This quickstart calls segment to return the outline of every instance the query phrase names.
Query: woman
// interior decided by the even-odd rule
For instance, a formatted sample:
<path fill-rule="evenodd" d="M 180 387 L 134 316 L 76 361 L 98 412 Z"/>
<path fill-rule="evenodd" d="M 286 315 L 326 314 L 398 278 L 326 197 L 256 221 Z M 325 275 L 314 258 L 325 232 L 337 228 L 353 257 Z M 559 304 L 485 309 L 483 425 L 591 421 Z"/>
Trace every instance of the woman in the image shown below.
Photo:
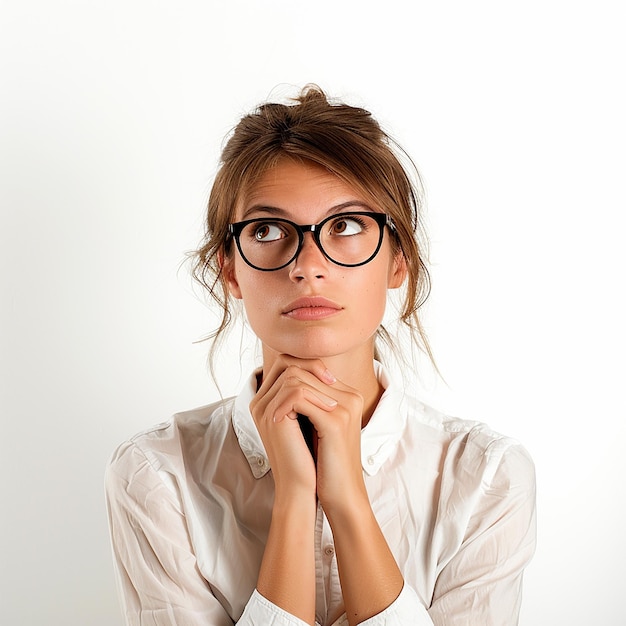
<path fill-rule="evenodd" d="M 377 357 L 376 337 L 386 338 L 382 323 L 388 291 L 405 287 L 401 320 L 429 351 L 416 311 L 428 292 L 428 279 L 419 242 L 420 198 L 391 143 L 367 111 L 329 101 L 319 89 L 310 87 L 291 105 L 267 104 L 242 119 L 226 145 L 209 201 L 205 242 L 197 254 L 196 275 L 224 309 L 219 336 L 230 323 L 232 299 L 243 301 L 247 319 L 262 345 L 262 365 L 237 397 L 185 413 L 124 443 L 113 456 L 106 480 L 113 546 L 128 624 L 469 624 L 517 624 L 523 571 L 535 548 L 533 463 L 521 446 L 479 424 L 449 418 L 423 405 L 390 379 Z"/>

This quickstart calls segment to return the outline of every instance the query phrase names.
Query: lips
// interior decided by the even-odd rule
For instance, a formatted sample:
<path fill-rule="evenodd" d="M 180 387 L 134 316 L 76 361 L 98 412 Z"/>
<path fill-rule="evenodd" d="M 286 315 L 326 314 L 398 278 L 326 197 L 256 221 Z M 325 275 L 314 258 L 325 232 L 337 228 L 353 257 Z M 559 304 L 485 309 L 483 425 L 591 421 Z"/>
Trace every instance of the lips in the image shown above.
<path fill-rule="evenodd" d="M 310 320 L 321 319 L 338 313 L 342 308 L 340 305 L 323 297 L 316 296 L 314 297 L 305 297 L 297 299 L 286 306 L 283 310 L 283 315 L 292 318 L 302 320 Z"/>

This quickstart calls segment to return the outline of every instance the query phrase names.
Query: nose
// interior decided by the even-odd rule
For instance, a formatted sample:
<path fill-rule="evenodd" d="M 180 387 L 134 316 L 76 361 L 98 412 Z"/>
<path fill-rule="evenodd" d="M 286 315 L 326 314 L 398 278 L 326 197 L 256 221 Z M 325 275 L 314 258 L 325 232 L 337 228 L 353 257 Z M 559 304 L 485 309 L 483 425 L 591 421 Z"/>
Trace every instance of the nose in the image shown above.
<path fill-rule="evenodd" d="M 313 236 L 312 232 L 305 233 L 302 246 L 294 261 L 289 273 L 290 277 L 295 283 L 304 280 L 321 279 L 327 276 L 329 262 L 322 252 Z"/>

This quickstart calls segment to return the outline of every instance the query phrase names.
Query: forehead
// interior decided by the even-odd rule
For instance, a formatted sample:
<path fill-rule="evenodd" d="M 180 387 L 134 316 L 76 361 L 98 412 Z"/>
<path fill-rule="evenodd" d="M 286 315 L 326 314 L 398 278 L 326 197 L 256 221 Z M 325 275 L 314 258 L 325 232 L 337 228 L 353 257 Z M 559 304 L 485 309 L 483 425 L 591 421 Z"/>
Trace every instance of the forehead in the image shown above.
<path fill-rule="evenodd" d="M 237 219 L 249 216 L 256 212 L 262 213 L 264 208 L 280 209 L 295 216 L 307 215 L 312 217 L 346 203 L 354 202 L 371 207 L 372 202 L 367 200 L 362 192 L 321 166 L 307 161 L 297 161 L 290 159 L 284 159 L 265 171 L 243 195 L 237 207 Z"/>

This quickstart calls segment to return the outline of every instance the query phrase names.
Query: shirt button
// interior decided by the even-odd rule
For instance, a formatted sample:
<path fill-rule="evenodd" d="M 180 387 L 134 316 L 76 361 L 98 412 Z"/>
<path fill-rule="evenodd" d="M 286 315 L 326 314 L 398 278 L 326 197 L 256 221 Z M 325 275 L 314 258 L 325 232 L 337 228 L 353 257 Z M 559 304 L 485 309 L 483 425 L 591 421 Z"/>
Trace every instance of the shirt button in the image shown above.
<path fill-rule="evenodd" d="M 266 460 L 264 457 L 260 456 L 261 457 L 257 457 L 257 463 L 260 468 L 265 468 L 266 464 Z"/>
<path fill-rule="evenodd" d="M 375 464 L 375 459 L 373 456 L 369 456 L 367 459 L 367 464 L 371 466 Z"/>
<path fill-rule="evenodd" d="M 329 545 L 325 547 L 324 551 L 325 555 L 330 557 L 334 555 L 335 551 L 333 546 L 331 545 Z"/>

